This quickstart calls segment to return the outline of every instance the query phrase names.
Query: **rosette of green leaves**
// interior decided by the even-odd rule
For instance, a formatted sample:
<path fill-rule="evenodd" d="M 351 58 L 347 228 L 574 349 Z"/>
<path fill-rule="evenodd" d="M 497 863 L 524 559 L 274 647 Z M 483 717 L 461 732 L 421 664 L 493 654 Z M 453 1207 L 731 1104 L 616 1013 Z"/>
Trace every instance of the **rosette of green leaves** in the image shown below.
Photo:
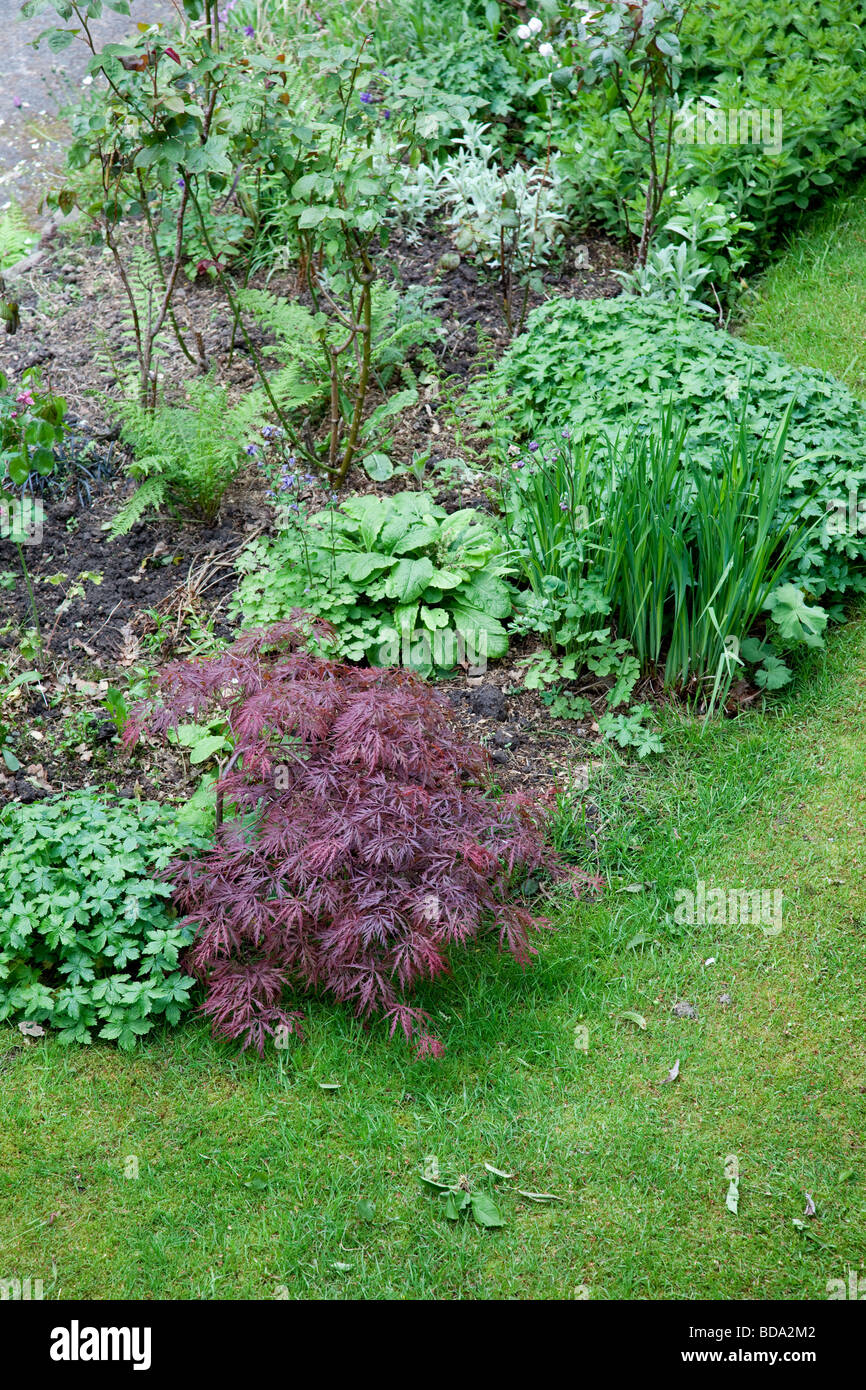
<path fill-rule="evenodd" d="M 305 606 L 337 627 L 337 654 L 352 660 L 368 659 L 375 664 L 391 664 L 397 651 L 401 661 L 426 675 L 453 666 L 459 642 L 468 653 L 481 652 L 489 659 L 505 655 L 508 637 L 503 622 L 511 612 L 511 589 L 501 576 L 503 541 L 495 520 L 473 508 L 449 514 L 424 492 L 403 492 L 390 497 L 358 496 L 309 516 L 304 524 L 289 527 L 273 542 L 254 542 L 240 560 L 239 606 L 247 622 L 263 624 L 282 619 L 296 606 Z"/>

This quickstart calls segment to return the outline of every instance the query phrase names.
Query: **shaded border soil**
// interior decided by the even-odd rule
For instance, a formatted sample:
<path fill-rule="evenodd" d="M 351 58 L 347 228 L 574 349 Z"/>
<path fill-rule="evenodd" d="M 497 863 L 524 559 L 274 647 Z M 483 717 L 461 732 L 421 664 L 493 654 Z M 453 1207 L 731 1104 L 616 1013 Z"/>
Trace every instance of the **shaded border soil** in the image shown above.
<path fill-rule="evenodd" d="M 261 476 L 250 466 L 226 496 L 218 525 L 207 527 L 170 516 L 138 523 L 127 535 L 108 542 L 104 528 L 135 485 L 122 475 L 95 485 L 89 506 L 74 492 L 47 502 L 43 544 L 26 549 L 46 649 L 41 686 L 24 687 L 3 710 L 22 769 L 15 775 L 0 769 L 0 803 L 11 797 L 27 799 L 89 785 L 111 785 L 130 795 L 188 796 L 201 776 L 176 749 L 146 745 L 131 758 L 122 753 L 104 702 L 110 686 L 123 687 L 173 657 L 191 654 L 190 626 L 210 624 L 216 638 L 231 637 L 228 605 L 236 583 L 232 557 L 251 537 L 274 527 Z M 118 434 L 98 393 L 117 387 L 105 348 L 122 352 L 123 295 L 113 265 L 81 235 L 70 237 L 50 227 L 41 247 L 15 282 L 22 310 L 19 336 L 0 340 L 0 365 L 14 380 L 25 367 L 39 365 L 54 390 L 65 396 L 77 431 L 104 451 Z M 495 779 L 503 789 L 545 794 L 580 780 L 585 748 L 598 733 L 594 721 L 553 720 L 536 692 L 516 691 L 523 673 L 514 663 L 536 645 L 517 642 L 507 660 L 494 664 L 484 679 L 461 673 L 441 685 L 465 734 L 489 746 Z M 431 286 L 444 331 L 437 358 L 442 378 L 466 379 L 480 366 L 479 349 L 486 342 L 498 354 L 508 343 L 496 279 L 465 261 L 445 272 L 439 264 L 453 243 L 430 227 L 412 245 L 396 236 L 384 255 L 398 284 Z M 242 347 L 229 354 L 232 320 L 217 288 L 207 279 L 182 284 L 177 317 L 200 333 L 219 380 L 236 395 L 254 385 L 255 373 Z M 569 244 L 560 263 L 543 276 L 548 291 L 582 298 L 611 297 L 621 290 L 612 270 L 627 263 L 624 252 L 600 236 Z M 411 460 L 413 450 L 432 448 L 432 460 L 465 453 L 465 441 L 455 438 L 448 407 L 435 390 L 420 391 L 418 404 L 400 418 L 387 447 L 395 460 Z M 0 541 L 0 663 L 11 656 L 21 628 L 33 627 L 15 548 Z M 481 475 L 440 491 L 435 499 L 450 510 L 471 505 L 490 510 L 489 479 Z M 167 337 L 164 371 L 181 388 L 194 370 Z M 356 467 L 346 490 L 388 492 L 415 485 L 403 478 L 376 486 Z M 294 275 L 273 275 L 270 291 L 299 298 Z M 589 691 L 602 713 L 604 690 Z"/>
<path fill-rule="evenodd" d="M 112 428 L 99 394 L 115 394 L 118 386 L 113 364 L 135 360 L 123 338 L 127 304 L 113 263 L 77 223 L 66 229 L 50 223 L 36 252 L 5 275 L 20 305 L 21 325 L 15 337 L 0 336 L 0 367 L 15 380 L 27 367 L 38 366 L 56 391 L 63 395 L 84 429 L 98 435 Z M 501 291 L 494 275 L 461 258 L 455 270 L 440 269 L 442 254 L 454 251 L 451 240 L 430 227 L 412 245 L 396 234 L 381 256 L 389 275 L 400 286 L 428 285 L 445 332 L 436 354 L 441 377 L 467 377 L 477 368 L 480 333 L 498 354 L 507 346 L 508 334 L 503 316 Z M 200 333 L 208 360 L 220 382 L 235 395 L 253 386 L 257 378 L 242 341 L 230 352 L 233 337 L 231 315 L 218 287 L 205 275 L 191 281 L 183 273 L 173 302 L 181 329 Z M 585 298 L 617 296 L 622 288 L 612 272 L 629 264 L 625 251 L 599 235 L 567 243 L 560 260 L 541 274 L 547 295 Z M 168 332 L 164 337 L 163 384 L 180 385 L 197 373 Z M 302 303 L 308 302 L 293 273 L 280 273 L 268 278 L 262 273 L 250 282 Z M 267 342 L 247 316 L 247 328 L 254 345 L 266 352 Z M 542 301 L 534 291 L 528 296 L 528 311 Z"/>

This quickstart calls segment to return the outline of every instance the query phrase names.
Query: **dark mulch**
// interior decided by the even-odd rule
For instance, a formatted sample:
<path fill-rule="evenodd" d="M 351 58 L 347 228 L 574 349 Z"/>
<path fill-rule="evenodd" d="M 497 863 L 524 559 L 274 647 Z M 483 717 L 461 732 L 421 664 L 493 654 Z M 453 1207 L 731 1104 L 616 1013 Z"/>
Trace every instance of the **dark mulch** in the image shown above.
<path fill-rule="evenodd" d="M 171 747 L 148 749 L 131 760 L 121 754 L 103 702 L 110 684 L 125 688 L 138 672 L 190 651 L 185 619 L 192 613 L 221 637 L 231 636 L 226 604 L 236 584 L 231 558 L 243 543 L 273 523 L 258 474 L 249 468 L 226 499 L 219 523 L 212 528 L 175 518 L 139 524 L 126 536 L 108 542 L 104 526 L 133 488 L 131 480 L 105 469 L 81 490 L 71 485 L 61 497 L 47 497 L 44 542 L 25 551 L 33 577 L 41 628 L 47 645 L 41 690 L 24 690 L 3 717 L 15 727 L 15 749 L 24 769 L 15 776 L 0 768 L 0 801 L 110 783 L 141 795 L 184 795 L 193 789 L 199 777 Z M 40 365 L 55 390 L 66 396 L 81 438 L 91 437 L 104 457 L 116 433 L 100 394 L 117 388 L 103 345 L 117 349 L 124 312 L 115 268 L 86 240 L 51 239 L 37 262 L 17 284 L 23 320 L 18 336 L 2 341 L 2 368 L 15 378 L 26 366 Z M 490 748 L 497 780 L 504 789 L 543 794 L 579 779 L 594 734 L 593 721 L 553 721 L 535 692 L 516 691 L 522 674 L 511 660 L 496 664 L 481 683 L 462 674 L 443 684 L 461 729 Z M 454 270 L 440 270 L 442 253 L 454 251 L 451 242 L 431 228 L 415 245 L 395 238 L 384 256 L 399 283 L 431 285 L 445 329 L 438 362 L 442 377 L 465 379 L 478 369 L 480 344 L 501 352 L 509 340 L 496 279 L 463 260 Z M 177 317 L 198 328 L 217 373 L 235 395 L 255 384 L 252 366 L 241 347 L 230 355 L 231 321 L 217 289 L 207 280 L 183 283 Z M 621 250 L 599 236 L 569 246 L 560 262 L 543 274 L 547 291 L 584 298 L 615 295 L 621 287 L 611 271 L 627 262 Z M 422 389 L 417 405 L 396 423 L 387 450 L 395 461 L 409 461 L 414 450 L 430 449 L 433 459 L 466 455 L 466 445 L 438 391 Z M 24 584 L 17 578 L 14 589 L 0 586 L 0 663 L 31 622 Z M 490 509 L 489 480 L 482 475 L 441 490 L 437 499 L 450 510 L 469 505 Z M 168 338 L 164 369 L 176 391 L 194 371 Z M 384 492 L 417 485 L 403 478 L 378 486 L 355 468 L 348 488 Z M 17 552 L 0 541 L 0 572 L 20 574 Z M 286 274 L 269 283 L 275 293 L 297 294 L 294 278 Z M 70 586 L 84 574 L 98 574 L 102 581 L 81 580 L 84 592 L 62 607 Z"/>
<path fill-rule="evenodd" d="M 436 312 L 442 317 L 445 333 L 442 365 L 444 374 L 467 377 L 476 369 L 480 333 L 497 355 L 508 346 L 509 334 L 503 306 L 503 294 L 496 273 L 479 269 L 463 257 L 455 270 L 440 269 L 441 256 L 454 250 L 452 241 L 432 229 L 412 245 L 397 237 L 390 242 L 387 255 L 396 280 L 405 285 L 430 285 L 437 298 Z M 622 286 L 612 271 L 626 268 L 629 261 L 624 251 L 603 236 L 588 236 L 582 241 L 570 241 L 559 259 L 540 273 L 548 297 L 607 298 L 621 294 Z M 527 313 L 543 301 L 541 296 L 530 291 L 526 303 Z M 516 327 L 523 303 L 522 296 L 515 308 L 513 321 Z"/>

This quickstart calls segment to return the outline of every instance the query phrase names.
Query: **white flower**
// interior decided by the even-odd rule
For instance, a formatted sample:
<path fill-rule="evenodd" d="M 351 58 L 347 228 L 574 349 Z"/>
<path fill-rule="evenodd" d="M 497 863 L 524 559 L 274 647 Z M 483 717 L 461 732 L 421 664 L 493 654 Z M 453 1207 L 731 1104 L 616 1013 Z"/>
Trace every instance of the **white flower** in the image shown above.
<path fill-rule="evenodd" d="M 528 28 L 531 33 L 536 34 L 542 30 L 542 22 L 536 17 L 532 17 L 528 23 Z"/>
<path fill-rule="evenodd" d="M 539 45 L 538 51 L 540 56 L 544 58 L 552 58 L 554 55 L 554 49 L 552 43 L 546 42 Z"/>
<path fill-rule="evenodd" d="M 516 31 L 518 38 L 525 41 L 529 40 L 532 32 L 528 26 L 524 24 L 521 24 Z"/>

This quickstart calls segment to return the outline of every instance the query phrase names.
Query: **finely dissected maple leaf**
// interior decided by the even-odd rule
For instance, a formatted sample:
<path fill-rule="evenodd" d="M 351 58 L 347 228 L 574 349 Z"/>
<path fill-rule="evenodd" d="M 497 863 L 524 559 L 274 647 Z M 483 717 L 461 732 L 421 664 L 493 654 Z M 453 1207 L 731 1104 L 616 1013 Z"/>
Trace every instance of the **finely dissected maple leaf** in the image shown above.
<path fill-rule="evenodd" d="M 123 734 L 132 745 L 143 728 L 160 733 L 192 717 L 223 715 L 235 749 L 217 783 L 218 805 L 232 808 L 230 819 L 219 819 L 213 848 L 203 857 L 170 865 L 176 903 L 198 934 L 185 964 L 208 988 L 203 1008 L 217 1033 L 263 1050 L 268 1037 L 299 1031 L 299 1015 L 282 1004 L 287 989 L 323 990 L 365 1018 L 377 1014 L 414 1041 L 418 1056 L 441 1054 L 442 1044 L 427 1031 L 427 1015 L 404 1001 L 415 982 L 448 971 L 448 951 L 489 930 L 524 965 L 533 953 L 531 934 L 541 923 L 519 902 L 514 877 L 542 868 L 557 877 L 565 873 L 543 839 L 544 811 L 519 794 L 495 799 L 489 790 L 488 755 L 455 728 L 447 699 L 409 671 L 344 666 L 307 653 L 309 634 L 326 635 L 326 626 L 297 611 L 287 623 L 245 635 L 218 657 L 170 664 L 160 673 L 162 704 L 136 706 Z"/>

